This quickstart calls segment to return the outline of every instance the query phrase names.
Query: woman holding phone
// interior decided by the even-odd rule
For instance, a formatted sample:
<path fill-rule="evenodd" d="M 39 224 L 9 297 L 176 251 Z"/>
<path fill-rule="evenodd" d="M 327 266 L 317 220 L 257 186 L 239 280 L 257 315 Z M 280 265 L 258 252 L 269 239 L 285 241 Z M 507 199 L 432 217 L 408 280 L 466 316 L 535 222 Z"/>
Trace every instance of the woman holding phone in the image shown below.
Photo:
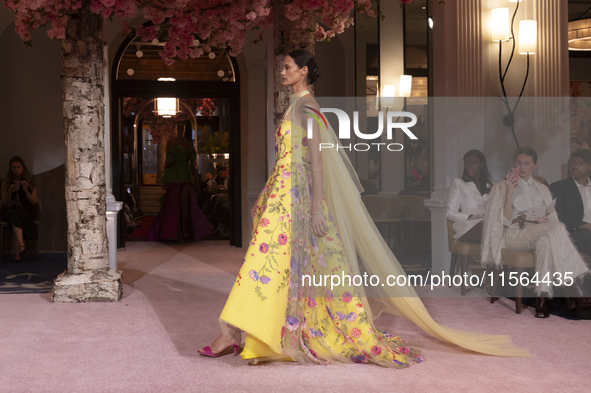
<path fill-rule="evenodd" d="M 33 179 L 28 170 L 21 157 L 15 156 L 9 160 L 9 169 L 6 178 L 1 187 L 2 205 L 2 220 L 11 225 L 14 236 L 15 248 L 15 260 L 19 262 L 26 251 L 24 241 L 24 235 L 31 239 L 37 239 L 37 227 L 34 220 L 35 206 L 38 203 L 36 190 Z"/>
<path fill-rule="evenodd" d="M 547 209 L 552 203 L 552 197 L 548 187 L 533 178 L 532 173 L 537 167 L 537 154 L 531 147 L 521 147 L 514 154 L 515 168 L 511 168 L 505 179 L 493 187 L 485 219 L 481 259 L 483 264 L 493 264 L 502 268 L 501 249 L 535 251 L 536 257 L 535 276 L 529 278 L 536 280 L 535 291 L 538 296 L 536 305 L 535 318 L 548 318 L 550 309 L 549 298 L 553 297 L 553 286 L 562 286 L 567 296 L 575 298 L 582 308 L 591 306 L 591 300 L 582 286 L 582 278 L 590 271 L 571 241 L 565 226 L 559 221 L 555 211 L 531 220 L 527 215 L 529 209 Z"/>

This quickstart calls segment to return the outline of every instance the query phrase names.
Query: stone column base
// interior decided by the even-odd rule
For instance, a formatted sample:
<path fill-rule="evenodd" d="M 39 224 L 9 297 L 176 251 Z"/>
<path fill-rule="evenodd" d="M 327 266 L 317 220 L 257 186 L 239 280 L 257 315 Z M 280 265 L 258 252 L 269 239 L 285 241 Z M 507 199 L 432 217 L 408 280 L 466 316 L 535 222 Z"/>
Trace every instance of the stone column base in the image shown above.
<path fill-rule="evenodd" d="M 54 282 L 54 292 L 52 300 L 57 303 L 101 302 L 113 302 L 120 301 L 122 296 L 122 289 L 121 272 L 109 268 L 107 269 L 93 270 L 78 274 L 72 274 L 68 272 L 64 272 L 57 277 Z"/>

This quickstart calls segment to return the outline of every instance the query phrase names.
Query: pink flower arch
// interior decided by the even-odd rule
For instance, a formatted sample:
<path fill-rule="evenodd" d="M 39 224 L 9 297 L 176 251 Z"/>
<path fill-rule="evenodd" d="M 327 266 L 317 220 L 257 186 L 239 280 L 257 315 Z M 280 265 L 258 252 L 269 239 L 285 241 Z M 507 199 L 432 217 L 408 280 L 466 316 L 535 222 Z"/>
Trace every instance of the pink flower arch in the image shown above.
<path fill-rule="evenodd" d="M 197 58 L 206 53 L 211 52 L 212 48 L 227 49 L 230 55 L 234 56 L 241 52 L 247 38 L 246 32 L 253 29 L 259 29 L 259 40 L 263 30 L 272 26 L 273 12 L 284 12 L 286 17 L 293 21 L 300 21 L 303 28 L 306 24 L 306 15 L 310 11 L 321 18 L 324 24 L 329 27 L 326 31 L 317 24 L 315 34 L 316 39 L 321 41 L 341 33 L 354 22 L 350 12 L 355 11 L 375 17 L 375 12 L 368 12 L 374 0 L 294 0 L 281 10 L 274 10 L 272 0 L 88 0 L 90 12 L 106 19 L 116 17 L 124 20 L 124 32 L 137 34 L 144 41 L 160 40 L 166 42 L 160 54 L 166 65 L 171 65 L 177 59 Z M 70 15 L 82 9 L 84 3 L 80 0 L 5 0 L 4 5 L 11 10 L 15 16 L 16 31 L 27 44 L 31 43 L 31 30 L 46 25 L 51 25 L 47 33 L 52 39 L 65 39 L 65 28 Z M 137 16 L 141 9 L 144 18 L 152 22 L 151 26 L 130 27 L 126 21 Z M 413 0 L 398 0 L 402 3 L 407 4 Z"/>

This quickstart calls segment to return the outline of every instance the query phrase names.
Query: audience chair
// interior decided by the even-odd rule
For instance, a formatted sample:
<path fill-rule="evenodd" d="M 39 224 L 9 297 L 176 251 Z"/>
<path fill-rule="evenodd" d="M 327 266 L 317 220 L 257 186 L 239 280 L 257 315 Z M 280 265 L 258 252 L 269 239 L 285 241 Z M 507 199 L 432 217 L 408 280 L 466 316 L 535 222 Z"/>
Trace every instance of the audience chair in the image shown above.
<path fill-rule="evenodd" d="M 508 267 L 509 271 L 514 270 L 517 272 L 517 277 L 519 278 L 524 271 L 527 268 L 535 268 L 535 254 L 530 251 L 515 251 L 517 250 L 510 251 L 504 248 L 501 250 L 501 256 L 504 267 Z M 517 314 L 521 314 L 522 306 L 522 302 L 523 286 L 518 278 L 517 283 L 515 287 L 515 305 Z M 496 289 L 499 277 L 499 272 L 495 270 L 493 278 L 493 288 L 492 292 L 491 303 L 495 302 Z"/>
<path fill-rule="evenodd" d="M 2 260 L 6 252 L 5 249 L 5 244 L 8 244 L 9 251 L 12 247 L 12 234 L 10 237 L 10 241 L 5 243 L 5 230 L 11 235 L 10 225 L 5 222 L 0 222 L 0 261 Z M 39 240 L 25 239 L 25 243 L 27 251 L 28 252 L 32 251 L 30 245 L 34 245 L 35 255 L 35 259 L 38 259 L 39 253 Z M 35 211 L 34 220 L 37 227 L 38 237 L 39 233 L 38 227 L 40 222 L 41 216 L 42 206 L 39 200 L 35 207 Z"/>
<path fill-rule="evenodd" d="M 535 254 L 530 251 L 509 251 L 505 249 L 502 249 L 501 255 L 503 262 L 503 266 L 508 266 L 510 270 L 514 269 L 517 273 L 517 277 L 520 277 L 526 268 L 535 268 Z M 523 287 L 519 279 L 516 284 L 515 291 L 516 313 L 520 315 L 522 308 L 522 301 Z M 493 280 L 493 297 L 491 297 L 491 303 L 494 303 L 494 296 L 496 293 L 496 289 L 498 278 L 498 271 L 496 271 Z M 589 255 L 584 253 L 580 253 L 581 257 L 585 260 L 585 262 L 591 266 L 591 259 Z"/>
<path fill-rule="evenodd" d="M 424 205 L 425 197 L 416 195 L 401 195 L 396 198 L 404 204 L 404 210 L 402 216 L 404 229 L 403 232 L 403 245 L 413 251 L 419 249 L 431 249 L 431 214 L 429 208 Z M 424 229 L 421 231 L 417 231 L 417 228 Z"/>
<path fill-rule="evenodd" d="M 481 253 L 481 243 L 461 242 L 453 237 L 455 233 L 453 229 L 453 221 L 448 219 L 447 222 L 449 252 L 452 254 L 451 259 L 449 275 L 453 277 L 456 270 L 456 264 L 459 257 L 459 274 L 462 275 L 468 271 L 469 260 L 474 256 L 478 257 Z M 465 297 L 466 287 L 464 280 L 462 280 L 461 289 L 461 295 Z"/>
<path fill-rule="evenodd" d="M 0 261 L 4 259 L 3 258 L 5 253 L 5 241 L 6 233 L 10 233 L 10 226 L 5 222 L 0 222 Z M 10 242 L 8 242 L 9 247 L 10 249 Z"/>
<path fill-rule="evenodd" d="M 396 199 L 390 197 L 379 195 L 369 195 L 362 197 L 362 199 L 372 219 L 377 226 L 386 224 L 387 228 L 387 233 L 386 242 L 390 248 L 391 231 L 391 227 L 394 226 L 395 234 L 395 247 L 400 246 L 399 235 L 401 234 L 400 225 L 403 221 L 401 217 L 404 209 L 404 204 Z"/>

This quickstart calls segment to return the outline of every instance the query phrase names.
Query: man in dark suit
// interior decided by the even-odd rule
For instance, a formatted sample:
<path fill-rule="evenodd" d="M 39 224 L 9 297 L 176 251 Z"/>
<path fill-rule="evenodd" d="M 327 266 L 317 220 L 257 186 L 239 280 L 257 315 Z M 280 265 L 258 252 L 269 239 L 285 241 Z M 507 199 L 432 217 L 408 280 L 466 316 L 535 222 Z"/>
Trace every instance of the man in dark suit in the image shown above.
<path fill-rule="evenodd" d="M 591 255 L 591 181 L 589 177 L 591 170 L 591 151 L 587 149 L 577 149 L 571 156 L 569 162 L 569 172 L 571 176 L 563 180 L 555 182 L 550 186 L 550 190 L 556 199 L 556 203 L 555 208 L 559 218 L 566 226 L 579 251 Z M 576 318 L 587 319 L 591 319 L 591 307 L 582 307 L 578 298 L 573 309 L 570 310 L 570 314 Z M 587 276 L 586 288 L 591 289 Z"/>
<path fill-rule="evenodd" d="M 569 171 L 571 176 L 563 180 L 555 182 L 550 186 L 550 190 L 556 199 L 556 210 L 560 220 L 565 224 L 579 251 L 591 255 L 591 181 L 589 177 L 591 172 L 591 151 L 587 149 L 577 149 L 571 156 L 569 163 Z"/>

